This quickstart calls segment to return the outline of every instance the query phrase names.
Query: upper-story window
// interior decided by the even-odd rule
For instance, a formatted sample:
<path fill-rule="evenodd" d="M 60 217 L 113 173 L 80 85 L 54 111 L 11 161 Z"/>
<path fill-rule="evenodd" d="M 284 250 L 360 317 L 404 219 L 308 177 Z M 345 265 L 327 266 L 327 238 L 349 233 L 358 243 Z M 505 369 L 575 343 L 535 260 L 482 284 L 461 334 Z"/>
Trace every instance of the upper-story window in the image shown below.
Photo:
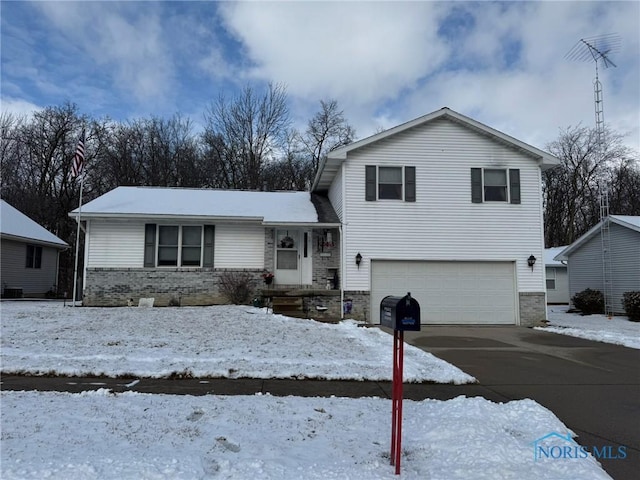
<path fill-rule="evenodd" d="M 520 169 L 471 168 L 472 203 L 495 202 L 508 202 L 514 204 L 521 204 L 520 187 Z"/>
<path fill-rule="evenodd" d="M 214 232 L 214 225 L 167 225 L 145 224 L 145 238 L 144 267 L 162 266 L 209 267 L 213 266 Z"/>
<path fill-rule="evenodd" d="M 365 197 L 367 201 L 386 200 L 403 200 L 409 202 L 416 202 L 416 186 L 415 167 L 411 166 L 398 167 L 369 165 L 365 167 Z"/>

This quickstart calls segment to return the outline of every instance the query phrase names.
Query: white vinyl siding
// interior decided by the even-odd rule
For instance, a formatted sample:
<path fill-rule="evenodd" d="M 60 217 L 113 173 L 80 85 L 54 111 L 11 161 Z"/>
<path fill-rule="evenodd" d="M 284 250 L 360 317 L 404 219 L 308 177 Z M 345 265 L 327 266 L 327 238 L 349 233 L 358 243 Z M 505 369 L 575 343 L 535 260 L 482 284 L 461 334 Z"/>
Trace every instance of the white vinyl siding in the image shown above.
<path fill-rule="evenodd" d="M 105 221 L 90 220 L 87 232 L 88 244 L 87 268 L 143 268 L 144 256 L 144 236 L 145 230 L 144 223 Z"/>
<path fill-rule="evenodd" d="M 370 259 L 497 261 L 516 261 L 518 292 L 545 292 L 544 267 L 539 263 L 531 270 L 527 265 L 527 258 L 531 255 L 541 259 L 543 254 L 540 169 L 532 158 L 450 121 L 438 120 L 401 133 L 351 153 L 343 165 L 346 201 L 348 208 L 345 284 L 345 290 L 370 290 Z M 415 165 L 417 202 L 365 202 L 365 165 L 398 166 Z M 521 204 L 494 202 L 475 204 L 471 202 L 470 168 L 520 169 Z M 359 270 L 352 260 L 359 251 L 364 257 Z"/>
<path fill-rule="evenodd" d="M 215 245 L 214 264 L 215 268 L 247 268 L 260 269 L 264 268 L 265 234 L 265 227 L 257 226 L 227 225 L 216 225 L 215 234 Z"/>
<path fill-rule="evenodd" d="M 343 170 L 341 166 L 329 189 L 328 197 L 337 215 L 341 222 L 344 222 L 342 194 Z"/>
<path fill-rule="evenodd" d="M 144 263 L 144 238 L 145 228 L 144 223 L 91 220 L 88 232 L 89 243 L 87 268 L 142 268 Z M 215 225 L 215 243 L 214 268 L 264 268 L 264 227 L 260 226 L 226 225 Z"/>

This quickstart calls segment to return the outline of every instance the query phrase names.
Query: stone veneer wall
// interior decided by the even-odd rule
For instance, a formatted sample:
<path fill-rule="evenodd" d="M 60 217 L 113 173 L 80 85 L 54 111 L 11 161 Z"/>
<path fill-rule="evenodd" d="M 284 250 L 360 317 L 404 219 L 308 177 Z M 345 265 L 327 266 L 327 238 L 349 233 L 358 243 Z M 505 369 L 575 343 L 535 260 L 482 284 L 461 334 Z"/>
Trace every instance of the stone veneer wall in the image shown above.
<path fill-rule="evenodd" d="M 374 320 L 372 322 L 372 313 L 370 310 L 370 292 L 366 291 L 345 291 L 344 296 L 345 302 L 350 300 L 352 305 L 351 312 L 350 314 L 345 314 L 344 318 L 349 318 L 362 321 L 366 321 L 368 323 L 377 323 L 379 312 L 373 312 Z"/>
<path fill-rule="evenodd" d="M 546 319 L 546 313 L 545 292 L 522 292 L 519 294 L 520 318 L 520 325 L 527 327 L 542 325 L 542 321 Z M 369 323 L 378 323 L 378 311 L 370 311 L 370 292 L 366 291 L 344 291 L 344 297 L 345 301 L 351 299 L 352 303 L 352 313 L 345 315 L 345 318 L 351 318 L 365 321 Z"/>
<path fill-rule="evenodd" d="M 196 269 L 180 268 L 138 268 L 93 268 L 87 270 L 87 281 L 83 296 L 83 306 L 126 306 L 128 299 L 132 299 L 136 306 L 140 297 L 155 297 L 154 305 L 163 306 L 172 304 L 187 305 L 207 305 L 228 303 L 226 299 L 219 294 L 220 277 L 227 272 L 249 273 L 253 278 L 253 286 L 256 291 L 263 286 L 262 270 L 200 268 Z"/>
<path fill-rule="evenodd" d="M 537 326 L 541 325 L 543 320 L 546 320 L 546 311 L 545 292 L 519 292 L 520 325 L 527 327 Z"/>

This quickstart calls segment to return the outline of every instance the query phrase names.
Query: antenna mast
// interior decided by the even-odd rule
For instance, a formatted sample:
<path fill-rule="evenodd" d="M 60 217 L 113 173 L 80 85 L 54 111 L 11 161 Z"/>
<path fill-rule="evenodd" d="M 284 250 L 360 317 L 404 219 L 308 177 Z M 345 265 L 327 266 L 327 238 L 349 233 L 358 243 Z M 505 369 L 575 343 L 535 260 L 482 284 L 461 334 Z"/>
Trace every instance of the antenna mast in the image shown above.
<path fill-rule="evenodd" d="M 565 59 L 585 62 L 586 61 L 593 61 L 595 65 L 594 94 L 596 132 L 599 151 L 601 154 L 605 141 L 605 132 L 603 102 L 603 93 L 602 84 L 599 79 L 599 74 L 598 61 L 606 68 L 610 66 L 617 67 L 608 55 L 619 51 L 621 43 L 620 37 L 616 34 L 607 34 L 599 36 L 580 39 L 565 56 Z"/>
<path fill-rule="evenodd" d="M 618 34 L 608 34 L 599 36 L 581 39 L 574 46 L 565 56 L 566 59 L 581 61 L 593 61 L 595 65 L 594 96 L 597 154 L 603 159 L 605 151 L 605 132 L 602 85 L 599 79 L 598 61 L 606 68 L 610 66 L 617 67 L 609 57 L 610 54 L 619 51 L 621 42 Z M 602 266 L 604 291 L 605 314 L 611 318 L 613 314 L 613 274 L 611 258 L 611 248 L 609 222 L 609 197 L 606 185 L 602 182 L 599 186 L 600 194 L 600 210 Z"/>

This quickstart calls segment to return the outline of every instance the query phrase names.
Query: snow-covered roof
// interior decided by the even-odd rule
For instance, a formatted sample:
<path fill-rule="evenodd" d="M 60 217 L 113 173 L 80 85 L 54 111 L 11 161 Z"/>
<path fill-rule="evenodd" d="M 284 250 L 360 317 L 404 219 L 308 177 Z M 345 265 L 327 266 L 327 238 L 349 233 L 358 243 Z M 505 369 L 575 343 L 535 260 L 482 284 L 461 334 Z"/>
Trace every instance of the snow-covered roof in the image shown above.
<path fill-rule="evenodd" d="M 444 107 L 438 110 L 371 136 L 331 151 L 321 164 L 313 184 L 312 191 L 324 191 L 328 189 L 342 162 L 346 160 L 349 152 L 369 145 L 410 129 L 438 119 L 446 119 L 457 123 L 530 156 L 536 160 L 543 169 L 550 168 L 561 163 L 558 158 L 542 150 L 536 148 L 473 119 L 448 108 Z"/>
<path fill-rule="evenodd" d="M 587 232 L 567 247 L 554 257 L 554 260 L 562 260 L 566 261 L 571 254 L 595 235 L 599 233 L 603 222 L 601 221 Z M 606 218 L 611 222 L 630 229 L 637 232 L 640 232 L 640 216 L 611 215 Z"/>
<path fill-rule="evenodd" d="M 566 267 L 566 264 L 564 264 L 560 261 L 554 259 L 554 257 L 564 250 L 568 246 L 562 246 L 558 247 L 553 247 L 545 249 L 544 254 L 544 262 L 545 266 Z"/>
<path fill-rule="evenodd" d="M 118 187 L 82 206 L 82 217 L 143 218 L 155 217 L 160 218 L 182 218 L 237 221 L 252 221 L 267 224 L 317 224 L 319 220 L 309 192 L 269 192 L 226 190 L 148 187 Z M 70 215 L 76 217 L 78 210 L 76 208 Z"/>
<path fill-rule="evenodd" d="M 3 200 L 0 200 L 0 232 L 3 238 L 46 244 L 62 248 L 68 247 L 68 244 L 27 216 Z"/>

